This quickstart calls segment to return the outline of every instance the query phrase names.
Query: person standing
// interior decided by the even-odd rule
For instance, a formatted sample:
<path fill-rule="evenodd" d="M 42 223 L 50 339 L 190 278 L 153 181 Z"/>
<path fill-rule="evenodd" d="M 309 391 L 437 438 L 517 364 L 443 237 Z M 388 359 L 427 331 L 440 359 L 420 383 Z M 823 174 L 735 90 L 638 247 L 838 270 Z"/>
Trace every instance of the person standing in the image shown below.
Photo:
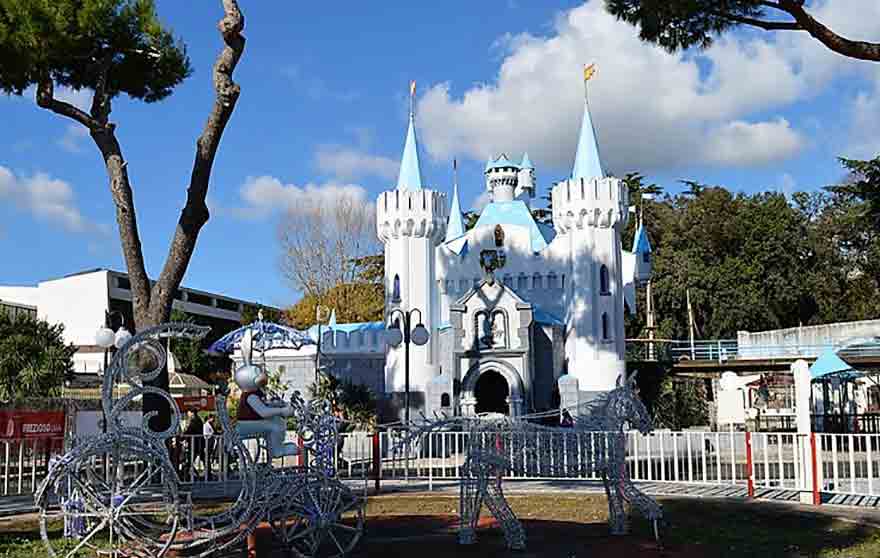
<path fill-rule="evenodd" d="M 215 437 L 215 424 L 214 426 L 215 417 L 211 416 L 204 422 L 203 429 L 203 434 L 205 446 L 205 454 L 204 458 L 206 474 L 209 478 L 213 474 L 211 465 L 213 460 L 214 451 L 216 443 Z"/>
<path fill-rule="evenodd" d="M 202 456 L 204 449 L 204 443 L 203 432 L 204 424 L 202 420 L 195 411 L 190 411 L 188 424 L 184 432 L 184 436 L 187 442 L 184 448 L 186 454 L 184 458 L 193 477 L 195 476 L 194 471 L 196 458 L 201 458 L 204 464 L 204 459 Z"/>

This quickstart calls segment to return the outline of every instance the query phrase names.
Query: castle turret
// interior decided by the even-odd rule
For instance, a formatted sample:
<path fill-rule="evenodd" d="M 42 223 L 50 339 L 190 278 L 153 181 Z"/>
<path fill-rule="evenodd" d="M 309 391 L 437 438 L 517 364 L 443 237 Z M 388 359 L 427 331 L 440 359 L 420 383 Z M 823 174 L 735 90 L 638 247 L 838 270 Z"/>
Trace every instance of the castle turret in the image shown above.
<path fill-rule="evenodd" d="M 446 195 L 423 187 L 413 113 L 411 110 L 397 188 L 380 194 L 377 201 L 377 231 L 379 239 L 384 243 L 385 267 L 386 317 L 391 308 L 398 307 L 405 311 L 417 308 L 421 313 L 421 320 L 431 335 L 430 340 L 423 346 L 410 345 L 410 392 L 424 391 L 427 384 L 438 371 L 436 350 L 437 328 L 439 324 L 439 302 L 432 288 L 435 282 L 435 248 L 444 238 L 448 214 Z M 385 381 L 386 390 L 402 403 L 405 386 L 404 350 L 402 345 L 397 348 L 389 348 L 386 360 Z M 410 401 L 412 412 L 417 412 L 419 407 L 417 398 Z M 392 301 L 392 293 L 399 295 L 400 303 Z M 413 321 L 413 328 L 420 320 L 416 311 Z"/>
<path fill-rule="evenodd" d="M 486 182 L 486 187 L 490 194 L 491 201 L 498 202 L 504 202 L 513 201 L 517 183 L 518 174 L 520 170 L 519 166 L 509 160 L 505 154 L 501 154 L 498 158 L 488 162 L 485 170 Z"/>
<path fill-rule="evenodd" d="M 638 284 L 642 284 L 646 282 L 651 278 L 652 264 L 652 249 L 644 223 L 640 218 L 633 240 L 632 252 L 635 256 L 634 274 L 634 278 Z"/>
<path fill-rule="evenodd" d="M 522 200 L 528 205 L 535 196 L 535 180 L 534 167 L 531 162 L 527 153 L 525 153 L 519 167 L 519 171 L 517 177 L 517 182 L 515 194 L 516 198 Z"/>
<path fill-rule="evenodd" d="M 566 239 L 571 280 L 566 283 L 567 314 L 566 318 L 567 338 L 565 347 L 568 375 L 566 382 L 576 381 L 580 394 L 607 391 L 614 388 L 618 377 L 625 373 L 624 304 L 623 292 L 621 232 L 628 216 L 628 190 L 621 180 L 604 176 L 589 107 L 585 99 L 583 118 L 575 161 L 570 179 L 559 183 L 551 190 L 554 224 L 559 235 Z M 567 389 L 560 380 L 560 391 Z"/>

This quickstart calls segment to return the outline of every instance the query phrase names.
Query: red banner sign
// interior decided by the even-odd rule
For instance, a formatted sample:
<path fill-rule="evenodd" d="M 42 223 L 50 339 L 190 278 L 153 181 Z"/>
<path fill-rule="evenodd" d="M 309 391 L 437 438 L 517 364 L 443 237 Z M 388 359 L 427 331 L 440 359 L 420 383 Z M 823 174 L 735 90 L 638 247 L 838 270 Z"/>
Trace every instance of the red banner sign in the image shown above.
<path fill-rule="evenodd" d="M 186 396 L 184 397 L 175 397 L 175 401 L 177 404 L 179 409 L 184 412 L 192 410 L 193 411 L 215 411 L 215 401 L 214 396 Z"/>
<path fill-rule="evenodd" d="M 0 411 L 0 439 L 30 439 L 63 437 L 65 429 L 65 411 L 41 411 L 13 410 L 11 411 Z"/>

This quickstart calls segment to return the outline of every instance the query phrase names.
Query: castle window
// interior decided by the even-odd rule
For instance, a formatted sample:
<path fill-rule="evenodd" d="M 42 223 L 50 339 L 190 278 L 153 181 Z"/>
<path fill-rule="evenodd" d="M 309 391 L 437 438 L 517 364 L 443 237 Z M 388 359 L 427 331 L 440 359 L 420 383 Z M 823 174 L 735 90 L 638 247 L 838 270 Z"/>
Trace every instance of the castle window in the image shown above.
<path fill-rule="evenodd" d="M 644 263 L 650 263 L 651 258 L 650 257 L 650 252 L 643 252 L 642 257 Z"/>
<path fill-rule="evenodd" d="M 524 275 L 526 274 L 522 274 L 518 277 L 517 282 L 517 289 L 523 290 L 527 289 L 527 277 Z"/>
<path fill-rule="evenodd" d="M 536 289 L 541 289 L 542 287 L 542 279 L 540 274 L 536 272 L 533 276 L 533 288 Z"/>
<path fill-rule="evenodd" d="M 450 396 L 448 393 L 443 393 L 441 396 L 441 407 L 451 407 Z"/>
<path fill-rule="evenodd" d="M 466 279 L 462 279 L 459 281 L 460 287 L 460 289 L 459 289 L 462 293 L 467 291 L 468 289 L 468 282 Z"/>
<path fill-rule="evenodd" d="M 606 265 L 602 265 L 600 269 L 600 278 L 599 276 L 600 284 L 600 295 L 610 295 L 609 280 L 609 274 L 608 269 Z"/>
<path fill-rule="evenodd" d="M 601 317 L 602 329 L 602 339 L 607 341 L 609 338 L 609 328 L 608 317 L 607 313 L 603 313 Z"/>
<path fill-rule="evenodd" d="M 548 276 L 548 286 L 547 284 L 548 289 L 554 289 L 558 288 L 558 283 L 556 274 L 552 271 Z"/>

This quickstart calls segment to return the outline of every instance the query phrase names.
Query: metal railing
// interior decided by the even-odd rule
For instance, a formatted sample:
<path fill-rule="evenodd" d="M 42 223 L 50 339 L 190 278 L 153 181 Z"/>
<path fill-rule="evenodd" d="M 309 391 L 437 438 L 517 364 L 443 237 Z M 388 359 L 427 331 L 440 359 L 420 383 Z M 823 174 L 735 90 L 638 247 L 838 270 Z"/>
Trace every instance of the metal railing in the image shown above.
<path fill-rule="evenodd" d="M 724 362 L 732 360 L 749 360 L 779 358 L 813 358 L 830 349 L 836 350 L 840 347 L 834 343 L 795 345 L 740 346 L 736 339 L 696 340 L 692 345 L 689 341 L 675 341 L 668 343 L 668 350 L 671 357 L 677 361 L 687 360 Z M 838 354 L 843 357 L 880 357 L 880 344 L 866 344 L 852 346 L 840 349 Z"/>
<path fill-rule="evenodd" d="M 627 466 L 632 480 L 699 485 L 722 485 L 748 487 L 751 495 L 756 488 L 811 491 L 814 486 L 819 493 L 872 496 L 880 492 L 880 434 L 799 434 L 784 432 L 743 432 L 657 431 L 649 435 L 626 432 Z M 464 462 L 470 434 L 466 432 L 435 432 L 423 437 L 420 444 L 407 453 L 394 451 L 400 432 L 387 431 L 374 434 L 357 432 L 341 434 L 336 451 L 337 473 L 342 480 L 377 483 L 394 480 L 449 481 L 459 479 L 459 466 Z M 588 444 L 595 447 L 595 438 L 609 434 L 572 432 L 540 433 L 540 444 L 553 450 L 510 456 L 517 464 L 516 470 L 504 478 L 526 480 L 601 480 L 596 471 L 587 464 L 574 468 L 560 460 L 581 459 L 575 448 Z M 180 482 L 187 487 L 220 490 L 234 489 L 238 476 L 238 464 L 229 461 L 220 436 L 207 440 L 197 436 L 180 436 L 174 442 L 172 456 Z M 0 440 L 0 496 L 29 495 L 46 475 L 51 457 L 62 454 L 63 440 Z M 276 460 L 275 465 L 307 465 L 300 456 Z M 126 466 L 135 475 L 151 464 L 132 462 Z M 810 458 L 816 463 L 815 478 L 811 478 L 807 464 Z M 579 474 L 559 476 L 559 471 L 578 470 Z"/>

